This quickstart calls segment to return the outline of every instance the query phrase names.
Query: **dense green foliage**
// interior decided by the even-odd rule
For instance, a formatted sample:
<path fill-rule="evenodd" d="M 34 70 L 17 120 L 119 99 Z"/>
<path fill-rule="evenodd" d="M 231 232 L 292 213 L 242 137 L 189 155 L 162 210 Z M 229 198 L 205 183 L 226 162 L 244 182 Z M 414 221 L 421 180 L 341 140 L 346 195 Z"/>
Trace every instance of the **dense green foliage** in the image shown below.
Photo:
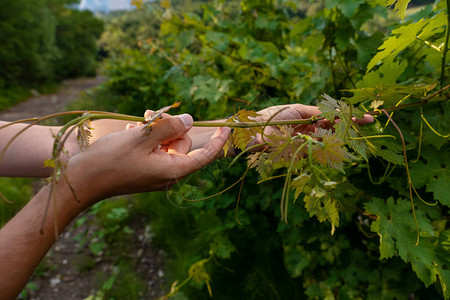
<path fill-rule="evenodd" d="M 31 180 L 22 178 L 0 178 L 0 188 L 1 194 L 5 199 L 0 199 L 2 201 L 0 205 L 0 228 L 25 205 L 32 196 Z M 13 203 L 5 203 L 4 200 L 6 199 Z"/>
<path fill-rule="evenodd" d="M 430 102 L 421 108 L 417 106 L 395 112 L 392 117 L 403 132 L 407 145 L 407 155 L 413 184 L 424 200 L 435 205 L 427 205 L 414 195 L 413 203 L 417 220 L 413 217 L 401 141 L 395 127 L 381 115 L 374 124 L 356 129 L 364 136 L 387 134 L 398 138 L 348 140 L 348 149 L 352 150 L 353 162 L 339 165 L 343 172 L 323 169 L 336 187 L 319 195 L 315 187 L 305 194 L 292 194 L 286 223 L 280 221 L 280 207 L 284 178 L 258 183 L 258 176 L 267 177 L 262 170 L 250 170 L 243 186 L 239 207 L 236 212 L 236 201 L 240 192 L 237 187 L 207 201 L 189 202 L 225 189 L 241 177 L 246 167 L 246 163 L 228 168 L 228 160 L 222 160 L 189 178 L 172 190 L 159 194 L 139 195 L 136 209 L 149 218 L 157 239 L 168 254 L 168 268 L 173 281 L 191 277 L 189 285 L 183 287 L 177 298 L 208 299 L 210 285 L 214 299 L 335 299 L 396 299 L 410 297 L 416 299 L 449 298 L 450 276 L 448 265 L 450 258 L 448 155 L 448 136 L 438 136 L 423 122 L 429 122 L 439 133 L 448 134 L 449 101 Z M 448 27 L 445 1 L 440 1 L 386 28 L 375 24 L 388 15 L 384 1 L 358 1 L 328 0 L 316 3 L 283 1 L 244 0 L 239 2 L 218 1 L 193 12 L 178 9 L 167 1 L 145 7 L 143 11 L 160 20 L 160 35 L 137 41 L 108 62 L 106 72 L 110 79 L 96 95 L 98 99 L 108 99 L 109 107 L 125 113 L 141 114 L 144 108 L 155 108 L 182 101 L 181 110 L 191 113 L 197 119 L 212 119 L 222 117 L 248 107 L 255 109 L 281 103 L 314 103 L 324 93 L 359 106 L 360 110 L 388 107 L 420 101 L 448 83 L 445 56 L 445 33 Z M 331 97 L 321 108 L 329 115 L 337 115 Z M 409 1 L 399 1 L 396 7 L 401 16 Z M 294 189 L 303 183 L 300 176 L 291 182 Z M 346 104 L 340 104 L 341 113 L 351 115 Z M 420 233 L 420 243 L 416 245 L 416 232 Z M 323 198 L 324 194 L 332 194 L 333 198 Z M 445 100 L 438 95 L 431 100 Z M 344 131 L 337 125 L 337 133 Z"/>
<path fill-rule="evenodd" d="M 1 66 L 0 73 L 0 89 L 21 85 L 26 87 L 75 76 L 91 75 L 95 73 L 95 66 L 94 62 L 97 51 L 96 41 L 102 30 L 102 22 L 97 19 L 89 12 L 81 12 L 70 9 L 68 5 L 77 2 L 72 0 L 21 0 L 17 1 L 0 1 L 0 62 Z"/>
<path fill-rule="evenodd" d="M 1 43 L 0 62 L 2 67 L 0 72 L 1 86 L 11 83 L 16 83 L 19 79 L 24 82 L 39 80 L 50 76 L 52 68 L 50 68 L 52 54 L 56 53 L 55 40 L 55 34 L 56 20 L 47 5 L 45 0 L 35 1 L 22 0 L 13 2 L 5 1 L 0 2 L 0 9 L 1 13 L 0 22 L 0 35 Z"/>

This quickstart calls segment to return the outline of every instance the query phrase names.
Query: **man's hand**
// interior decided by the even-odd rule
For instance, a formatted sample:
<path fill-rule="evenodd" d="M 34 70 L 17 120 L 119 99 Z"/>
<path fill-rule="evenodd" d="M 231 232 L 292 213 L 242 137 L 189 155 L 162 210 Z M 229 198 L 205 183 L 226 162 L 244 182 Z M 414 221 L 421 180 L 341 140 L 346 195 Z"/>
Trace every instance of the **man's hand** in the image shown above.
<path fill-rule="evenodd" d="M 269 120 L 274 121 L 297 120 L 309 119 L 312 117 L 318 117 L 322 112 L 315 106 L 296 104 L 291 104 L 289 105 L 278 105 L 269 107 L 258 112 L 261 115 L 256 118 L 257 121 L 262 122 L 266 122 Z M 329 128 L 331 123 L 326 120 L 319 120 L 317 123 L 311 124 L 292 125 L 297 133 L 309 134 L 317 131 L 317 128 Z M 354 121 L 361 125 L 374 122 L 373 116 L 369 115 L 365 115 L 363 119 L 358 120 L 354 119 Z M 269 125 L 264 132 L 265 135 L 270 135 L 275 129 Z M 263 142 L 261 136 L 258 134 L 255 140 L 252 144 L 258 144 Z"/>

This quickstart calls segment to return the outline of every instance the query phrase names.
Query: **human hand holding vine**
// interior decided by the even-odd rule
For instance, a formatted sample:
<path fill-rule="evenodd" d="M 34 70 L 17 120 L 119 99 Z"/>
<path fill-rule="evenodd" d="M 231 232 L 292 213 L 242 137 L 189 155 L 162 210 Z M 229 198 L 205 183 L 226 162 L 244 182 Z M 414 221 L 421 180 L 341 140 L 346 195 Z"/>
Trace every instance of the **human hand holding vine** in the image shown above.
<path fill-rule="evenodd" d="M 84 189 L 84 182 L 94 187 L 90 192 L 89 200 L 98 200 L 115 195 L 168 189 L 172 185 L 185 176 L 205 166 L 218 156 L 228 135 L 228 129 L 220 129 L 204 147 L 190 152 L 191 140 L 186 135 L 193 123 L 192 118 L 187 114 L 178 116 L 167 117 L 153 124 L 151 134 L 147 136 L 142 133 L 140 126 L 108 135 L 89 146 L 86 150 L 75 156 L 69 162 L 67 168 L 67 176 L 75 191 Z M 72 170 L 81 176 L 71 175 Z M 93 165 L 99 166 L 95 168 L 89 167 Z"/>

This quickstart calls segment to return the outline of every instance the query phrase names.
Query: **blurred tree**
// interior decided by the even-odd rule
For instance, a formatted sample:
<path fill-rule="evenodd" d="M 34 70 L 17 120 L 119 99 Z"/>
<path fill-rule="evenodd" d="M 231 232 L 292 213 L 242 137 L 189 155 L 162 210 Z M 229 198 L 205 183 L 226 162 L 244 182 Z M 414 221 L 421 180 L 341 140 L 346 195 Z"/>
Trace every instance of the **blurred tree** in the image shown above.
<path fill-rule="evenodd" d="M 0 66 L 0 89 L 19 85 L 26 86 L 75 76 L 90 75 L 96 72 L 94 64 L 97 51 L 96 40 L 100 35 L 102 30 L 102 22 L 94 17 L 91 12 L 79 12 L 69 7 L 78 1 L 72 0 L 22 0 L 12 1 L 0 0 Z"/>
<path fill-rule="evenodd" d="M 49 8 L 46 0 L 23 0 L 11 1 L 1 0 L 0 5 L 0 66 L 0 86 L 7 86 L 26 83 L 24 82 L 40 81 L 52 76 L 51 59 L 56 53 L 55 38 L 55 32 L 56 20 Z"/>
<path fill-rule="evenodd" d="M 96 74 L 96 66 L 97 40 L 100 36 L 103 29 L 103 22 L 93 16 L 90 11 L 65 10 L 57 19 L 58 23 L 56 33 L 56 45 L 59 51 L 58 57 L 55 61 L 55 72 L 58 78 L 68 78 L 88 75 L 91 76 Z"/>
<path fill-rule="evenodd" d="M 158 34 L 161 21 L 155 17 L 149 10 L 133 10 L 131 11 L 115 12 L 105 16 L 103 19 L 105 23 L 105 30 L 100 39 L 99 43 L 102 48 L 110 54 L 113 55 L 117 53 L 122 49 L 127 48 L 137 48 L 139 40 L 140 41 L 156 37 Z"/>

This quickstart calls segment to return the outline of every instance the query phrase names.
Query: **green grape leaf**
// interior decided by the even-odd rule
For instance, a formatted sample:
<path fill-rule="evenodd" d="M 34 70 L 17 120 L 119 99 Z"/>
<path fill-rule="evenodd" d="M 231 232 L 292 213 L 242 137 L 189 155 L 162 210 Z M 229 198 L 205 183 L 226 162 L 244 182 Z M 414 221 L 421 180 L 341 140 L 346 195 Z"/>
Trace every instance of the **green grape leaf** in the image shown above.
<path fill-rule="evenodd" d="M 446 168 L 442 171 L 442 175 L 436 178 L 431 179 L 430 181 L 427 185 L 427 189 L 425 189 L 429 192 L 433 192 L 435 199 L 439 200 L 442 204 L 449 206 L 450 206 L 450 177 L 447 168 Z"/>
<path fill-rule="evenodd" d="M 227 153 L 231 150 L 229 149 L 233 149 L 233 142 L 230 136 L 229 137 L 224 145 L 223 149 L 224 153 L 224 156 L 227 157 Z"/>
<path fill-rule="evenodd" d="M 169 34 L 174 34 L 178 33 L 180 29 L 179 26 L 175 25 L 178 24 L 180 21 L 181 23 L 180 17 L 176 14 L 171 14 L 170 17 L 170 21 L 169 19 L 165 19 L 162 23 L 160 27 L 160 32 L 162 36 L 171 35 Z"/>
<path fill-rule="evenodd" d="M 313 145 L 312 150 L 312 156 L 315 160 L 321 164 L 331 168 L 339 170 L 343 172 L 343 162 L 352 158 L 354 158 L 348 151 L 344 146 L 345 142 L 338 137 L 338 135 L 330 130 L 319 129 L 315 137 L 320 137 L 321 141 Z"/>
<path fill-rule="evenodd" d="M 374 56 L 367 66 L 367 73 L 375 67 L 378 63 L 391 56 L 391 60 L 412 43 L 418 38 L 424 40 L 433 35 L 444 30 L 443 27 L 446 24 L 445 13 L 441 12 L 433 18 L 429 20 L 424 20 L 422 19 L 415 23 L 412 23 L 392 30 L 392 36 L 385 40 L 382 45 L 378 48 L 379 52 Z"/>
<path fill-rule="evenodd" d="M 376 70 L 374 70 L 364 75 L 362 82 L 358 82 L 358 87 L 382 87 L 379 89 L 384 90 L 395 84 L 397 80 L 402 74 L 408 66 L 408 62 L 405 60 L 398 62 L 394 61 L 394 57 L 388 57 L 380 67 Z M 380 93 L 377 93 L 378 97 L 379 97 Z M 376 99 L 374 96 L 372 99 Z"/>
<path fill-rule="evenodd" d="M 332 197 L 329 192 L 318 186 L 314 186 L 310 194 L 304 196 L 305 207 L 310 216 L 316 216 L 319 221 L 323 222 L 328 220 L 332 225 L 332 234 L 335 228 L 339 226 L 339 211 L 338 204 L 337 200 Z"/>
<path fill-rule="evenodd" d="M 294 189 L 294 199 L 297 199 L 299 196 L 303 191 L 305 187 L 309 183 L 311 179 L 311 175 L 310 175 L 305 172 L 303 173 L 291 180 L 291 188 Z"/>
<path fill-rule="evenodd" d="M 277 131 L 266 137 L 269 140 L 273 141 L 269 155 L 267 158 L 275 163 L 279 163 L 284 166 L 288 167 L 293 156 L 305 141 L 304 139 L 291 139 L 295 132 L 292 126 L 280 126 Z M 297 154 L 297 159 L 300 160 L 306 155 L 305 151 L 300 150 Z"/>
<path fill-rule="evenodd" d="M 308 55 L 315 55 L 324 45 L 325 36 L 322 34 L 313 34 L 306 37 L 303 42 L 302 45 L 306 50 Z"/>
<path fill-rule="evenodd" d="M 418 35 L 417 38 L 424 40 L 438 33 L 444 32 L 445 28 L 447 24 L 447 17 L 444 11 L 442 11 L 436 15 L 432 18 L 428 20 L 428 22 L 422 30 Z"/>
<path fill-rule="evenodd" d="M 225 34 L 221 32 L 211 31 L 207 31 L 205 37 L 207 42 L 211 43 L 217 49 L 221 51 L 226 51 L 228 47 L 229 43 L 229 35 Z"/>
<path fill-rule="evenodd" d="M 439 240 L 438 244 L 436 248 L 436 259 L 438 266 L 438 275 L 441 285 L 445 299 L 450 299 L 450 230 L 446 230 L 441 232 L 439 236 Z"/>
<path fill-rule="evenodd" d="M 261 132 L 261 128 L 235 128 L 233 131 L 232 136 L 234 143 L 235 147 L 239 148 L 244 151 L 247 146 L 257 134 Z M 260 116 L 260 114 L 254 111 L 248 111 L 244 109 L 240 111 L 236 114 L 230 117 L 226 122 L 233 122 L 237 123 L 242 122 L 249 122 L 247 123 L 255 122 L 256 117 Z"/>
<path fill-rule="evenodd" d="M 333 121 L 337 118 L 340 118 L 340 123 L 336 125 L 335 129 L 339 132 L 343 134 L 347 126 L 347 121 L 352 117 L 360 119 L 364 117 L 364 113 L 359 109 L 354 107 L 350 107 L 347 103 L 343 101 L 339 101 L 326 94 L 321 95 L 323 98 L 318 104 L 319 109 L 322 113 L 318 116 L 325 117 L 329 121 Z"/>
<path fill-rule="evenodd" d="M 371 223 L 371 230 L 379 235 L 380 239 L 380 259 L 391 258 L 397 254 L 406 262 L 410 262 L 414 271 L 421 280 L 428 286 L 436 281 L 437 269 L 435 262 L 433 240 L 429 237 L 434 235 L 431 223 L 421 210 L 416 210 L 417 219 L 418 225 L 422 235 L 419 245 L 415 245 L 416 241 L 416 230 L 413 216 L 411 212 L 411 205 L 409 201 L 405 199 L 400 199 L 396 201 L 391 196 L 386 202 L 382 199 L 376 198 L 370 202 L 365 204 L 366 213 L 377 215 L 377 220 Z"/>
<path fill-rule="evenodd" d="M 226 259 L 230 258 L 232 252 L 236 251 L 235 247 L 228 238 L 218 235 L 217 234 L 214 238 L 212 243 L 210 243 L 210 252 L 219 258 Z"/>
<path fill-rule="evenodd" d="M 268 154 L 266 153 L 255 153 L 247 156 L 247 161 L 249 166 L 251 166 L 256 169 L 256 170 L 262 179 L 267 178 L 271 173 L 273 169 L 273 164 L 272 160 L 268 159 Z"/>
<path fill-rule="evenodd" d="M 332 121 L 339 115 L 339 113 L 337 109 L 338 107 L 338 101 L 330 96 L 326 94 L 322 94 L 323 99 L 318 103 L 318 107 L 321 112 L 320 116 L 324 116 L 327 120 Z"/>
<path fill-rule="evenodd" d="M 397 165 L 405 165 L 403 155 L 397 153 L 389 149 L 380 149 L 378 148 L 377 150 L 373 152 L 374 155 L 382 158 L 387 161 Z"/>
<path fill-rule="evenodd" d="M 368 159 L 367 154 L 368 150 L 367 141 L 362 139 L 358 140 L 359 139 L 346 139 L 348 146 L 352 149 L 358 154 L 365 160 L 367 161 Z M 351 126 L 348 131 L 349 138 L 353 138 L 360 137 L 360 134 L 355 130 L 354 130 Z M 357 126 L 356 124 L 353 126 Z"/>
<path fill-rule="evenodd" d="M 311 252 L 304 249 L 304 247 L 298 245 L 294 247 L 285 247 L 284 252 L 284 259 L 285 265 L 291 277 L 297 277 L 302 275 L 302 271 L 310 264 L 313 259 L 313 256 Z"/>
<path fill-rule="evenodd" d="M 352 104 L 356 104 L 367 100 L 374 101 L 382 101 L 385 107 L 394 106 L 401 100 L 408 96 L 415 96 L 419 98 L 436 87 L 436 84 L 426 84 L 404 85 L 395 84 L 396 80 L 407 67 L 406 61 L 403 61 L 399 64 L 395 62 L 386 62 L 376 70 L 369 73 L 364 76 L 362 81 L 358 82 L 357 89 L 347 89 L 355 95 L 348 100 Z"/>
<path fill-rule="evenodd" d="M 301 38 L 299 39 L 303 38 L 303 34 L 311 25 L 311 18 L 305 18 L 303 19 L 302 19 L 293 25 L 289 34 L 290 38 L 293 39 L 297 37 Z"/>
<path fill-rule="evenodd" d="M 328 9 L 335 7 L 339 8 L 344 16 L 351 18 L 355 15 L 357 9 L 361 4 L 365 2 L 365 0 L 326 0 L 325 2 Z"/>
<path fill-rule="evenodd" d="M 262 132 L 261 128 L 251 127 L 253 128 L 234 128 L 230 135 L 228 140 L 224 147 L 225 157 L 227 152 L 234 147 L 243 150 L 245 150 L 248 144 L 255 138 L 257 134 Z M 228 123 L 239 123 L 243 122 L 247 123 L 256 122 L 255 118 L 261 115 L 254 111 L 248 111 L 244 109 L 239 111 L 235 114 L 229 117 L 226 121 Z"/>
<path fill-rule="evenodd" d="M 402 19 L 403 22 L 404 18 L 404 17 L 406 9 L 408 5 L 411 0 L 387 0 L 386 6 L 391 6 L 395 3 L 394 11 L 397 11 L 398 16 Z"/>
<path fill-rule="evenodd" d="M 193 83 L 191 87 L 190 93 L 194 100 L 201 100 L 205 99 L 214 104 L 226 94 L 230 88 L 230 84 L 234 81 L 230 79 L 225 79 L 221 80 L 216 78 L 211 77 L 202 75 L 199 75 L 194 77 Z"/>
<path fill-rule="evenodd" d="M 255 131 L 245 128 L 238 128 L 233 131 L 232 135 L 234 142 L 235 147 L 241 149 L 241 150 L 245 150 L 247 146 L 252 140 L 256 135 Z"/>
<path fill-rule="evenodd" d="M 426 192 L 432 192 L 435 198 L 445 205 L 450 206 L 450 172 L 447 167 L 450 163 L 450 151 L 439 151 L 439 154 L 431 148 L 423 148 L 423 160 L 410 164 L 410 171 L 413 182 L 417 189 L 426 185 Z"/>
<path fill-rule="evenodd" d="M 210 276 L 207 272 L 204 266 L 204 264 L 208 262 L 210 260 L 208 259 L 204 259 L 197 262 L 190 267 L 188 273 L 190 278 L 195 282 L 199 284 L 210 281 Z"/>
<path fill-rule="evenodd" d="M 376 52 L 378 48 L 382 43 L 384 36 L 382 32 L 377 31 L 370 36 L 363 35 L 359 36 L 355 42 L 357 50 L 357 61 L 362 64 L 367 64 Z"/>

